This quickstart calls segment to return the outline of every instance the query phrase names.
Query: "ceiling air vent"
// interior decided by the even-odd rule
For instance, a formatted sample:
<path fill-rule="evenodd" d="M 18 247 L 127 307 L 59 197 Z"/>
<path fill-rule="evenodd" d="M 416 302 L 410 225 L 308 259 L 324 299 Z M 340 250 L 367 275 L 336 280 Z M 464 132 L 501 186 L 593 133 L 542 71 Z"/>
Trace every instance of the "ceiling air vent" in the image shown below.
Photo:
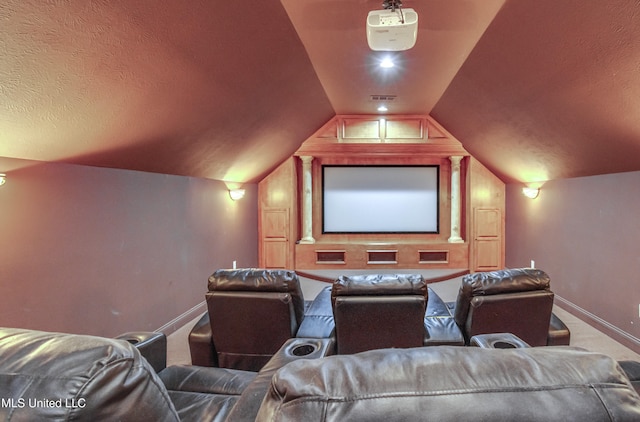
<path fill-rule="evenodd" d="M 388 102 L 392 101 L 396 99 L 396 95 L 371 95 L 370 98 L 371 101 L 383 101 Z"/>

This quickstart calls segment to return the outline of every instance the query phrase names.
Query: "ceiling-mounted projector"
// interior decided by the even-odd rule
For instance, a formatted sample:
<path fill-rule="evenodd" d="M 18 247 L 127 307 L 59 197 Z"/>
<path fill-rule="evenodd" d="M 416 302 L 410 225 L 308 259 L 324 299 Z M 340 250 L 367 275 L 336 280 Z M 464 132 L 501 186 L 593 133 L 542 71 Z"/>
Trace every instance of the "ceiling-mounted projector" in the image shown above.
<path fill-rule="evenodd" d="M 399 8 L 394 8 L 394 10 L 378 10 L 369 12 L 367 19 L 367 39 L 369 47 L 373 50 L 378 51 L 400 51 L 412 48 L 415 44 L 417 35 L 418 21 L 418 15 L 414 9 L 409 8 L 405 9 Z"/>

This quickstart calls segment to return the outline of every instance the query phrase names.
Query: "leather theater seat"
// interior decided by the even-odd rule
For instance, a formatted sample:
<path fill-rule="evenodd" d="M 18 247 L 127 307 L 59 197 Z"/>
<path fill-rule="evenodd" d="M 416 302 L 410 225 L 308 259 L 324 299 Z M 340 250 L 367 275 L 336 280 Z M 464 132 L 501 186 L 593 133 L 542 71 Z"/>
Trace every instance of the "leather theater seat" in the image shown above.
<path fill-rule="evenodd" d="M 447 305 L 435 291 L 429 287 L 427 288 L 428 294 L 427 307 L 424 320 L 426 332 L 426 336 L 424 340 L 424 346 L 435 346 L 446 345 L 463 346 L 465 343 L 464 337 L 460 329 L 456 323 Z"/>
<path fill-rule="evenodd" d="M 4 404 L 0 407 L 0 419 L 18 421 L 60 420 L 97 421 L 189 421 L 224 420 L 242 393 L 257 376 L 253 372 L 216 368 L 173 366 L 161 370 L 158 374 L 131 342 L 118 339 L 7 328 L 0 328 L 0 394 Z M 123 336 L 130 339 L 135 336 Z"/>
<path fill-rule="evenodd" d="M 331 296 L 332 286 L 327 286 L 320 291 L 306 309 L 303 321 L 300 325 L 296 336 L 304 338 L 328 338 L 335 339 L 335 322 L 331 302 Z"/>
<path fill-rule="evenodd" d="M 631 383 L 637 386 L 640 364 L 636 362 L 616 362 L 607 356 L 567 347 L 498 350 L 475 347 L 427 347 L 403 349 L 380 349 L 353 355 L 330 356 L 333 349 L 332 339 L 288 339 L 258 373 L 222 368 L 181 366 L 170 366 L 157 373 L 133 343 L 139 344 L 143 353 L 157 356 L 164 347 L 164 334 L 136 333 L 120 336 L 127 340 L 16 329 L 0 328 L 0 420 L 25 421 L 51 420 L 70 421 L 214 421 L 223 422 L 327 420 L 371 421 L 410 420 L 464 421 L 493 420 L 564 421 L 569 420 L 640 421 L 640 398 Z M 513 341 L 514 335 L 491 336 L 490 348 L 498 341 Z"/>
<path fill-rule="evenodd" d="M 544 271 L 528 268 L 522 268 L 470 274 L 463 277 L 453 312 L 455 321 L 464 335 L 466 344 L 469 343 L 470 338 L 478 334 L 497 333 L 512 333 L 532 346 L 559 345 L 568 345 L 570 340 L 570 332 L 561 320 L 552 314 L 554 295 L 550 288 L 550 278 Z"/>
<path fill-rule="evenodd" d="M 295 337 L 304 315 L 305 304 L 298 277 L 294 271 L 283 270 L 250 269 L 216 270 L 208 279 L 208 291 L 205 295 L 208 311 L 194 326 L 189 335 L 189 345 L 193 364 L 203 366 L 215 366 L 254 371 L 259 371 L 288 338 Z"/>
<path fill-rule="evenodd" d="M 411 345 L 420 346 L 417 333 L 423 333 L 423 346 L 456 345 L 464 345 L 464 338 L 445 302 L 432 289 L 427 286 L 426 291 L 426 310 L 423 316 L 424 327 L 419 327 L 416 319 L 412 325 L 416 329 Z M 297 337 L 316 338 L 336 338 L 336 326 L 332 301 L 332 294 L 333 286 L 328 286 L 319 292 L 305 312 L 304 319 L 298 331 Z M 360 336 L 366 336 L 364 343 L 360 342 L 358 348 L 376 348 L 395 343 L 383 343 L 381 339 L 369 338 L 378 336 L 379 332 L 375 320 L 378 310 L 374 305 L 363 309 L 365 321 L 364 325 L 354 327 Z M 384 277 L 381 275 L 371 275 L 367 278 L 359 277 L 363 285 L 358 287 L 353 297 L 360 296 L 359 301 L 365 303 L 370 299 L 366 296 L 373 296 L 371 288 L 377 293 L 384 293 L 375 289 L 376 284 L 371 281 Z M 403 332 L 408 329 L 403 320 L 398 331 Z M 388 274 L 384 276 L 393 281 L 399 276 Z M 410 275 L 412 279 L 419 280 L 420 275 Z M 418 296 L 422 297 L 422 287 L 420 287 Z M 422 281 L 418 281 L 418 285 L 422 285 Z M 386 325 L 392 321 L 385 321 Z M 369 312 L 373 312 L 370 316 Z"/>
<path fill-rule="evenodd" d="M 617 362 L 608 356 L 570 347 L 503 349 L 487 349 L 476 347 L 441 346 L 406 349 L 390 349 L 374 350 L 352 355 L 339 355 L 317 360 L 290 363 L 277 371 L 256 418 L 258 422 L 331 421 L 374 422 L 431 420 L 443 422 L 508 421 L 551 422 L 582 421 L 640 421 L 640 398 Z"/>
<path fill-rule="evenodd" d="M 422 276 L 418 274 L 397 275 L 391 274 L 341 276 L 333 283 L 331 296 L 335 325 L 337 354 L 349 354 L 367 350 L 391 347 L 404 348 L 422 346 L 426 334 L 424 323 L 427 299 L 427 286 Z"/>

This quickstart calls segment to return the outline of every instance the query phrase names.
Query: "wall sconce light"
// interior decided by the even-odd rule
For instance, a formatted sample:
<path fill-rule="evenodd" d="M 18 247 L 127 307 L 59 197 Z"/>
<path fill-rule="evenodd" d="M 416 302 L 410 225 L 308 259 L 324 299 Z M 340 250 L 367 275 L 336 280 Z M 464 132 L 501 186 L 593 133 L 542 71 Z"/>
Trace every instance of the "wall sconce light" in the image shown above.
<path fill-rule="evenodd" d="M 525 196 L 531 199 L 534 199 L 538 197 L 540 189 L 538 188 L 529 187 L 525 186 L 522 190 L 524 196 Z"/>
<path fill-rule="evenodd" d="M 245 189 L 230 189 L 229 191 L 229 195 L 232 200 L 236 201 L 242 199 L 245 195 Z"/>
<path fill-rule="evenodd" d="M 0 186 L 4 185 L 6 182 L 6 174 L 2 173 L 0 173 Z"/>

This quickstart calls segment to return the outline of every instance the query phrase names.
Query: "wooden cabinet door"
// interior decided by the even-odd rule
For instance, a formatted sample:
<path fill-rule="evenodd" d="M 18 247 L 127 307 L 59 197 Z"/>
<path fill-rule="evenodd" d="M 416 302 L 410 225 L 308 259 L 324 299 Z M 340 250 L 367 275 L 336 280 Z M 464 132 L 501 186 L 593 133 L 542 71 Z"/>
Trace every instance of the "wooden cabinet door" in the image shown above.
<path fill-rule="evenodd" d="M 473 256 L 473 271 L 488 271 L 501 269 L 503 266 L 502 227 L 502 214 L 500 209 L 496 208 L 476 208 L 474 211 L 474 232 L 473 247 L 474 251 Z"/>
<path fill-rule="evenodd" d="M 288 242 L 278 241 L 271 241 L 267 240 L 263 242 L 263 253 L 264 263 L 262 267 L 272 269 L 288 269 Z"/>
<path fill-rule="evenodd" d="M 289 256 L 290 252 L 289 233 L 289 210 L 286 208 L 263 208 L 261 215 L 261 262 L 261 266 L 265 268 L 284 269 L 289 268 Z"/>

